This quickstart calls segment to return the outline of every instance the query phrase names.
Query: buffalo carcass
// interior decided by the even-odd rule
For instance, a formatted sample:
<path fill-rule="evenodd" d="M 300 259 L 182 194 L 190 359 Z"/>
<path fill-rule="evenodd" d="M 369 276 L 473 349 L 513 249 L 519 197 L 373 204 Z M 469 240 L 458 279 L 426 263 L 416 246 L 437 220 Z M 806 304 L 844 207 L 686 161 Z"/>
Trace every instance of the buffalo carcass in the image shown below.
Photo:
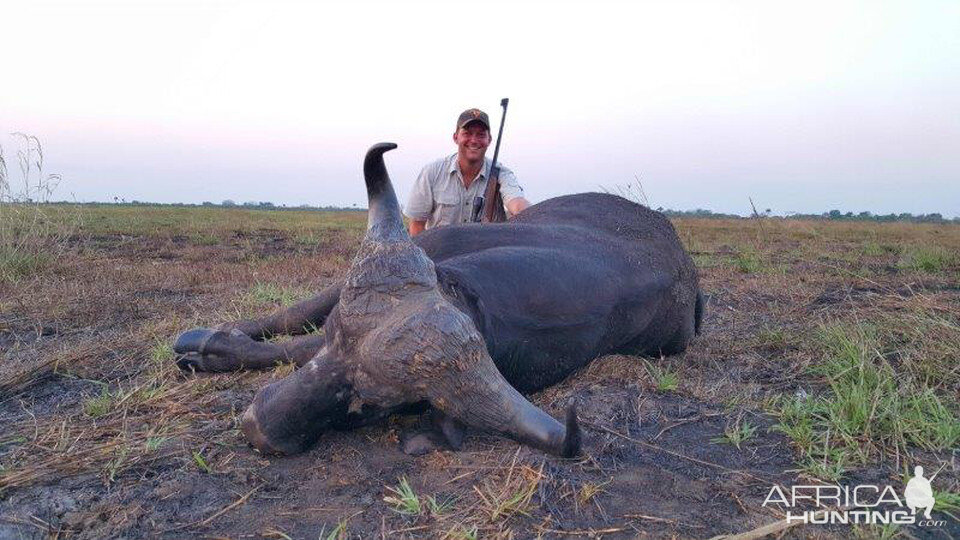
<path fill-rule="evenodd" d="M 449 443 L 458 445 L 460 424 L 484 431 L 497 432 L 556 455 L 571 456 L 579 452 L 580 434 L 572 408 L 562 424 L 526 400 L 520 393 L 535 391 L 556 383 L 603 354 L 671 354 L 683 351 L 698 330 L 703 310 L 696 269 L 667 219 L 659 213 L 616 196 L 596 193 L 558 197 L 533 206 L 506 223 L 454 226 L 426 231 L 411 241 L 403 225 L 400 208 L 383 161 L 383 153 L 397 146 L 383 142 L 370 148 L 363 165 L 370 207 L 367 233 L 345 278 L 319 295 L 262 320 L 233 322 L 214 329 L 197 329 L 182 334 L 175 347 L 181 368 L 213 371 L 268 367 L 287 360 L 302 366 L 291 375 L 262 389 L 243 415 L 242 429 L 249 442 L 264 453 L 292 454 L 304 451 L 327 429 L 352 427 L 418 405 L 432 406 Z M 321 325 L 324 331 L 279 343 L 261 341 L 265 336 L 302 333 Z"/>

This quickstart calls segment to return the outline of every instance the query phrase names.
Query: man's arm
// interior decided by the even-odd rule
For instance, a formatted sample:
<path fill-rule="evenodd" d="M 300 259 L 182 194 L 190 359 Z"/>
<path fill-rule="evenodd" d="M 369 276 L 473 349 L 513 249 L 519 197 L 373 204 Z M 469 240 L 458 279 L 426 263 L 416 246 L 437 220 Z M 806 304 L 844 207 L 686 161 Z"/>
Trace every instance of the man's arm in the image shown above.
<path fill-rule="evenodd" d="M 415 236 L 425 230 L 425 226 L 432 213 L 434 203 L 433 196 L 432 184 L 430 180 L 431 176 L 438 165 L 434 163 L 424 167 L 413 186 L 404 209 L 404 213 L 409 219 L 409 232 L 411 236 Z"/>
<path fill-rule="evenodd" d="M 419 234 L 425 230 L 426 220 L 410 220 L 409 227 L 409 233 L 411 237 L 415 236 Z"/>
<path fill-rule="evenodd" d="M 521 197 L 515 197 L 508 202 L 504 203 L 510 215 L 516 215 L 518 214 L 530 206 L 530 203 L 524 197 L 520 196 Z"/>
<path fill-rule="evenodd" d="M 500 175 L 500 193 L 507 211 L 512 216 L 518 214 L 530 206 L 529 202 L 524 196 L 524 192 L 512 170 L 501 166 Z"/>

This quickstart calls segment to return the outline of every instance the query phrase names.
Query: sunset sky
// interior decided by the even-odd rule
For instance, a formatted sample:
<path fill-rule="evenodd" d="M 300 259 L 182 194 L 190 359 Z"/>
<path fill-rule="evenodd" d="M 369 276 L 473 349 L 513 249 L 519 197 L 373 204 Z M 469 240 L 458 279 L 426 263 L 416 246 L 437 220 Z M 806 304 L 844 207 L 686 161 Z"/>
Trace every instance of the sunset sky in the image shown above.
<path fill-rule="evenodd" d="M 366 148 L 382 140 L 400 144 L 386 161 L 402 201 L 423 164 L 456 150 L 451 138 L 456 117 L 466 107 L 481 107 L 499 122 L 501 97 L 511 98 L 501 157 L 516 173 L 532 202 L 567 193 L 614 189 L 640 180 L 651 206 L 748 214 L 749 198 L 778 214 L 829 210 L 960 214 L 960 2 L 713 2 L 377 2 L 325 3 L 164 1 L 82 2 L 3 2 L 0 137 L 12 179 L 17 179 L 15 131 L 36 135 L 44 144 L 47 172 L 64 176 L 55 199 L 176 202 L 271 201 L 277 204 L 366 205 L 359 167 Z"/>

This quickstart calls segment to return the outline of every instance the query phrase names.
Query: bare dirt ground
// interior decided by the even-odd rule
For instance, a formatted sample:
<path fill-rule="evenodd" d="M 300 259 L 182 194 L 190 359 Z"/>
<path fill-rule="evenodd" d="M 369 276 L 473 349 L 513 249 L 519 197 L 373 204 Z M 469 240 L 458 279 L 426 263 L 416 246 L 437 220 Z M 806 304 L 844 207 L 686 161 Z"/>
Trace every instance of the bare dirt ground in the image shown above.
<path fill-rule="evenodd" d="M 787 537 L 960 537 L 957 399 L 960 394 L 960 226 L 739 220 L 679 220 L 674 224 L 700 267 L 702 288 L 710 297 L 703 332 L 686 353 L 671 358 L 603 357 L 556 387 L 532 396 L 533 402 L 558 417 L 569 402 L 577 403 L 588 439 L 583 458 L 558 459 L 498 437 L 473 433 L 462 451 L 407 457 L 398 449 L 398 435 L 421 420 L 406 416 L 354 431 L 326 433 L 311 451 L 296 457 L 266 458 L 249 449 L 238 432 L 238 418 L 259 387 L 292 371 L 288 365 L 265 372 L 194 376 L 177 370 L 170 346 L 181 330 L 265 314 L 320 289 L 346 270 L 361 236 L 365 214 L 221 211 L 145 210 L 129 215 L 102 209 L 89 218 L 75 246 L 37 273 L 0 284 L 0 538 L 707 538 L 744 532 L 783 520 L 784 508 L 762 504 L 772 485 L 869 482 L 902 488 L 914 465 L 923 465 L 940 499 L 955 504 L 935 511 L 938 526 L 798 525 L 778 533 Z M 824 411 L 851 392 L 821 367 L 845 353 L 835 345 L 838 331 L 880 376 L 858 431 L 822 431 Z M 931 395 L 920 415 L 932 424 L 875 421 L 891 403 L 902 403 L 904 419 L 924 391 Z M 806 436 L 788 407 L 812 403 L 824 400 Z"/>

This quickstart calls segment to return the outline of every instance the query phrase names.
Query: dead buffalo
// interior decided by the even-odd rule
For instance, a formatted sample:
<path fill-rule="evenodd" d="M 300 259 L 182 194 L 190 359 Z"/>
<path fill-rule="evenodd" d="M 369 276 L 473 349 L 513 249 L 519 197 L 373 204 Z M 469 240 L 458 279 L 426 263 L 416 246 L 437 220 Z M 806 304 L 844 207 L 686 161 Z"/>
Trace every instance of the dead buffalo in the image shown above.
<path fill-rule="evenodd" d="M 527 401 L 519 392 L 531 392 L 552 385 L 603 354 L 672 354 L 683 350 L 698 331 L 702 310 L 696 269 L 667 219 L 660 214 L 616 196 L 596 193 L 565 196 L 538 203 L 506 223 L 456 226 L 426 231 L 411 241 L 403 225 L 399 206 L 381 155 L 395 146 L 384 142 L 369 149 L 363 166 L 369 200 L 368 231 L 345 278 L 319 295 L 262 320 L 231 323 L 216 329 L 197 329 L 182 334 L 175 347 L 181 368 L 211 371 L 269 367 L 288 360 L 302 366 L 287 378 L 263 388 L 243 415 L 242 429 L 249 442 L 262 452 L 288 454 L 304 451 L 327 429 L 351 427 L 413 407 L 432 406 L 446 442 L 458 446 L 461 424 L 504 435 L 554 454 L 570 456 L 579 452 L 580 435 L 573 409 L 562 424 Z M 260 341 L 267 336 L 302 333 L 319 326 L 325 331 L 278 343 Z"/>

